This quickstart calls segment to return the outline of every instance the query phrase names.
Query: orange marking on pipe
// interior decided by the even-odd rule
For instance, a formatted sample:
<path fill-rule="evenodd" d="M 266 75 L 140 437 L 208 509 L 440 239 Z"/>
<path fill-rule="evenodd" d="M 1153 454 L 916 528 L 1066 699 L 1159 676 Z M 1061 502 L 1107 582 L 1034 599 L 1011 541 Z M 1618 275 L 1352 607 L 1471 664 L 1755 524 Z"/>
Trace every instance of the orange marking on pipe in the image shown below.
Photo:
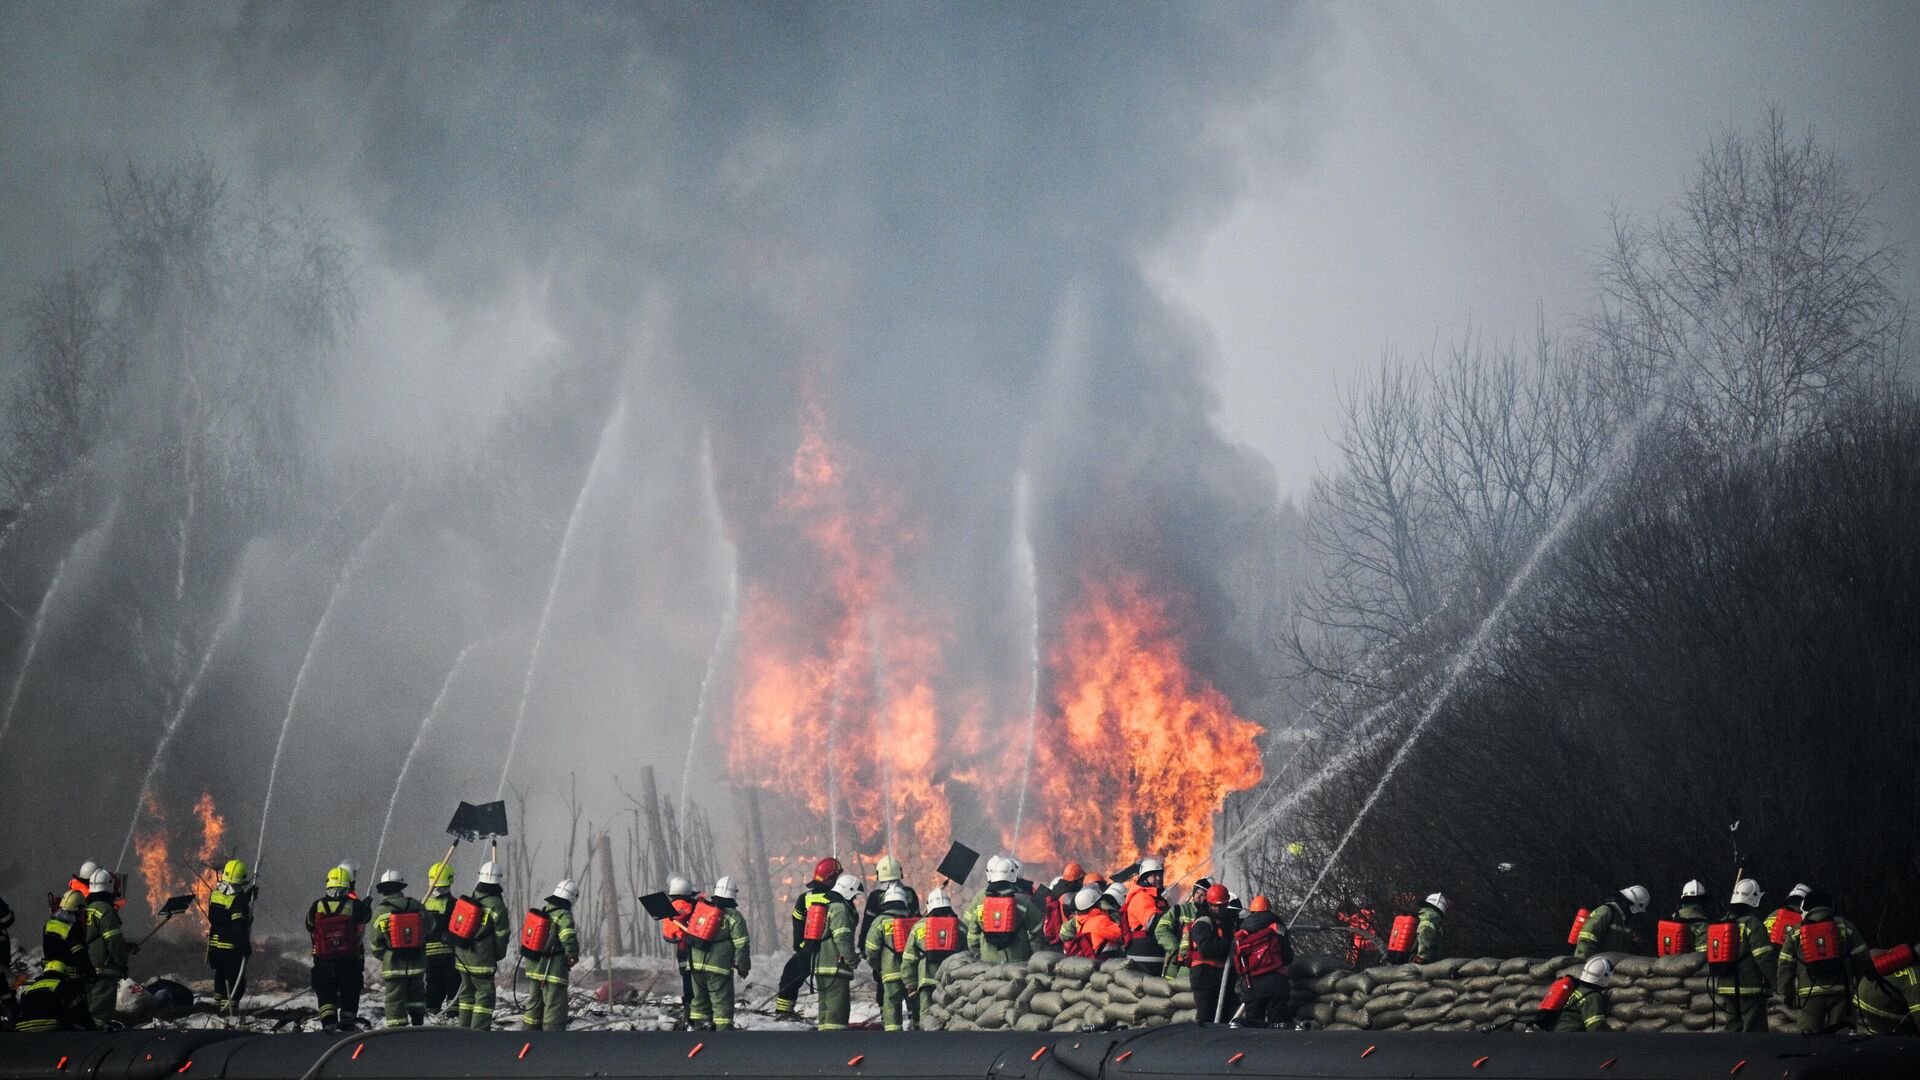
<path fill-rule="evenodd" d="M 698 1042 L 686 1053 L 689 1060 L 699 1053 L 704 1047 L 704 1042 Z"/>
<path fill-rule="evenodd" d="M 531 1044 L 529 1042 L 524 1044 L 517 1056 L 517 1060 L 524 1059 L 530 1049 Z"/>
<path fill-rule="evenodd" d="M 864 1054 L 859 1054 L 848 1060 L 847 1064 L 850 1068 L 856 1066 L 864 1060 Z"/>
<path fill-rule="evenodd" d="M 351 1060 L 358 1060 L 365 1046 L 364 1041 L 356 1046 L 351 1056 Z"/>
<path fill-rule="evenodd" d="M 1600 1066 L 1600 1069 L 1605 1070 L 1610 1068 L 1617 1062 L 1617 1058 L 1610 1058 Z"/>
<path fill-rule="evenodd" d="M 1747 1063 L 1747 1059 L 1742 1059 L 1731 1069 L 1729 1075 L 1738 1074 Z"/>
<path fill-rule="evenodd" d="M 1048 1047 L 1043 1045 L 1030 1056 L 1030 1061 L 1038 1061 L 1046 1052 Z"/>
<path fill-rule="evenodd" d="M 1375 1045 L 1371 1045 L 1365 1049 L 1360 1056 L 1363 1059 L 1372 1054 L 1377 1048 Z"/>
<path fill-rule="evenodd" d="M 1133 1055 L 1134 1051 L 1130 1049 L 1121 1053 L 1114 1059 L 1116 1063 L 1123 1062 Z"/>
<path fill-rule="evenodd" d="M 1483 1056 L 1473 1062 L 1472 1068 L 1479 1069 L 1488 1061 L 1490 1056 Z"/>
<path fill-rule="evenodd" d="M 69 1059 L 69 1057 L 63 1054 L 56 1065 L 56 1071 L 63 1071 Z"/>
<path fill-rule="evenodd" d="M 193 1063 L 191 1059 L 188 1059 L 180 1068 L 176 1070 L 176 1074 L 184 1074 L 190 1069 Z"/>
<path fill-rule="evenodd" d="M 1245 1052 L 1237 1052 L 1227 1061 L 1227 1065 L 1231 1066 L 1236 1064 L 1242 1060 L 1245 1056 Z"/>

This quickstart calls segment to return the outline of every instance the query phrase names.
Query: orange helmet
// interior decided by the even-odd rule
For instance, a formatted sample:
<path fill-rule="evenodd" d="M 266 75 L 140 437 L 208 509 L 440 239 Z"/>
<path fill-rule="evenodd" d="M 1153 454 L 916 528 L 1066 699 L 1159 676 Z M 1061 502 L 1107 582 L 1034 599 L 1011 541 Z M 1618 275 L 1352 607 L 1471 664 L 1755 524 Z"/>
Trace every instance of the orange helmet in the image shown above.
<path fill-rule="evenodd" d="M 1265 912 L 1270 911 L 1270 903 L 1268 899 L 1264 894 L 1259 895 L 1255 895 L 1250 902 L 1249 907 L 1249 912 Z"/>
<path fill-rule="evenodd" d="M 1206 895 L 1206 903 L 1210 905 L 1226 905 L 1231 897 L 1229 891 L 1223 884 L 1214 884 L 1208 888 Z"/>
<path fill-rule="evenodd" d="M 1084 869 L 1078 862 L 1068 861 L 1064 867 L 1061 876 L 1063 880 L 1078 881 L 1084 879 L 1085 873 Z"/>
<path fill-rule="evenodd" d="M 832 881 L 842 874 L 842 866 L 836 858 L 829 856 L 818 861 L 813 872 L 813 878 L 817 881 Z"/>

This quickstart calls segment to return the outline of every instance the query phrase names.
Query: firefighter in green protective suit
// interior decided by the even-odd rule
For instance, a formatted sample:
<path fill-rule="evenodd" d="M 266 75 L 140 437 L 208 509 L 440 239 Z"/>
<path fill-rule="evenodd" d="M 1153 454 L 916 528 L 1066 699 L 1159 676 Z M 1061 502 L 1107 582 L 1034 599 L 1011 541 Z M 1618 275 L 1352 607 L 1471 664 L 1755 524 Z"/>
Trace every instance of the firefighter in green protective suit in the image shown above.
<path fill-rule="evenodd" d="M 733 877 L 723 876 L 714 885 L 707 897 L 696 902 L 687 924 L 686 937 L 690 944 L 688 959 L 693 993 L 687 1015 L 691 1030 L 730 1030 L 733 1026 L 735 997 L 734 976 L 746 977 L 750 972 L 750 934 L 737 902 L 738 887 Z"/>
<path fill-rule="evenodd" d="M 1850 921 L 1834 913 L 1831 895 L 1823 888 L 1813 887 L 1803 901 L 1804 921 L 1785 930 L 1777 967 L 1777 989 L 1782 999 L 1798 1009 L 1798 1032 L 1803 1035 L 1825 1034 L 1842 1028 L 1847 1022 L 1846 1012 L 1856 985 L 1874 974 L 1865 939 Z"/>
<path fill-rule="evenodd" d="M 1631 934 L 1630 920 L 1645 913 L 1651 901 L 1650 892 L 1643 886 L 1635 885 L 1623 889 L 1591 910 L 1578 932 L 1574 952 L 1576 958 L 1626 951 Z"/>
<path fill-rule="evenodd" d="M 449 932 L 449 922 L 454 898 L 451 891 L 454 880 L 454 870 L 450 862 L 442 861 L 431 865 L 428 876 L 429 886 L 421 904 L 428 917 L 424 970 L 424 1003 L 427 1013 L 437 1013 L 448 1007 L 457 993 L 459 981 L 454 955 L 454 940 Z"/>
<path fill-rule="evenodd" d="M 1728 1031 L 1761 1032 L 1768 1031 L 1767 1000 L 1776 975 L 1776 950 L 1758 910 L 1763 895 L 1757 880 L 1740 879 L 1732 893 L 1724 920 L 1708 926 L 1708 955 L 1709 981 Z"/>
<path fill-rule="evenodd" d="M 1605 1031 L 1608 1008 L 1607 989 L 1612 979 L 1612 963 L 1604 957 L 1594 957 L 1587 961 L 1578 977 L 1571 978 L 1563 1001 L 1554 1009 L 1547 1009 L 1544 1001 L 1539 1020 L 1551 1032 L 1570 1033 Z M 1549 994 L 1548 1001 L 1552 1000 L 1560 989 L 1556 986 Z"/>
<path fill-rule="evenodd" d="M 421 904 L 405 894 L 407 883 L 397 870 L 389 869 L 383 873 L 376 887 L 380 899 L 374 910 L 372 948 L 382 967 L 385 1027 L 423 1026 L 426 1014 L 424 982 L 425 966 L 425 945 L 429 928 L 429 918 Z"/>
<path fill-rule="evenodd" d="M 502 874 L 497 862 L 489 861 L 480 866 L 474 893 L 466 899 L 480 910 L 479 920 L 469 938 L 454 940 L 454 963 L 460 981 L 456 999 L 456 1027 L 488 1031 L 492 1025 L 497 993 L 496 976 L 498 964 L 506 958 L 512 939 L 511 922 L 503 897 Z"/>
<path fill-rule="evenodd" d="M 1854 1002 L 1861 1022 L 1868 1032 L 1875 1035 L 1920 1034 L 1920 964 L 1916 964 L 1916 952 L 1911 946 L 1903 944 L 1872 957 L 1873 975 L 1858 981 Z"/>
<path fill-rule="evenodd" d="M 123 934 L 115 874 L 105 869 L 96 869 L 89 882 L 87 913 L 87 952 L 94 971 L 88 983 L 88 999 L 89 1011 L 96 1025 L 103 1028 L 114 1022 L 119 985 L 128 975 L 132 947 Z"/>
<path fill-rule="evenodd" d="M 1002 856 L 995 856 L 988 861 L 986 889 L 965 915 L 968 948 L 988 964 L 1027 960 L 1044 946 L 1044 914 L 1035 903 L 1016 889 L 1016 863 Z"/>
<path fill-rule="evenodd" d="M 945 890 L 937 887 L 927 896 L 928 912 L 914 925 L 902 956 L 903 987 L 911 1002 L 916 1023 L 920 1018 L 936 984 L 938 970 L 947 958 L 961 951 L 964 945 L 964 931 Z"/>
<path fill-rule="evenodd" d="M 863 943 L 864 954 L 879 983 L 881 990 L 883 1030 L 891 1032 L 904 1030 L 903 1018 L 907 1007 L 905 952 L 916 921 L 912 914 L 913 900 L 902 885 L 892 884 L 885 890 L 876 916 L 870 924 Z M 919 1027 L 918 999 L 916 995 L 913 1010 L 914 1027 Z"/>
<path fill-rule="evenodd" d="M 207 960 L 212 971 L 216 1010 L 220 1015 L 228 1012 L 244 995 L 243 972 L 251 950 L 252 905 L 258 891 L 251 885 L 249 867 L 238 858 L 225 863 L 221 880 L 208 895 L 208 918 L 209 924 Z"/>
<path fill-rule="evenodd" d="M 1697 952 L 1705 952 L 1707 929 L 1712 921 L 1706 899 L 1706 885 L 1701 881 L 1695 878 L 1684 885 L 1681 892 L 1681 903 L 1674 913 L 1671 921 L 1685 925 L 1691 950 Z"/>
<path fill-rule="evenodd" d="M 558 883 L 538 914 L 547 926 L 545 940 L 537 951 L 522 943 L 523 955 L 529 963 L 528 973 L 532 982 L 524 1023 L 528 1030 L 564 1031 L 570 1020 L 569 1002 L 570 972 L 580 959 L 580 943 L 571 908 L 578 897 L 578 885 L 571 877 Z"/>
<path fill-rule="evenodd" d="M 16 1030 L 23 1032 L 41 1032 L 67 1030 L 90 1030 L 96 1027 L 89 1008 L 88 989 L 92 968 L 87 949 L 88 915 L 85 896 L 78 890 L 69 890 L 49 916 L 43 932 L 43 969 L 39 977 L 21 992 Z"/>
<path fill-rule="evenodd" d="M 1174 979 L 1191 964 L 1187 927 L 1201 916 L 1207 891 L 1213 883 L 1211 878 L 1203 876 L 1194 882 L 1185 901 L 1174 906 L 1154 923 L 1154 937 L 1165 954 L 1164 973 L 1167 978 Z"/>
<path fill-rule="evenodd" d="M 845 873 L 837 879 L 827 898 L 817 901 L 809 896 L 809 906 L 825 906 L 826 931 L 814 950 L 813 970 L 819 1005 L 817 1028 L 822 1031 L 846 1029 L 850 1018 L 852 977 L 861 962 L 859 944 L 856 939 L 857 918 L 853 904 L 861 889 L 860 879 Z"/>
<path fill-rule="evenodd" d="M 1417 964 L 1432 963 L 1445 958 L 1445 937 L 1444 918 L 1448 908 L 1448 901 L 1441 892 L 1428 895 L 1417 912 L 1414 948 L 1410 961 Z"/>

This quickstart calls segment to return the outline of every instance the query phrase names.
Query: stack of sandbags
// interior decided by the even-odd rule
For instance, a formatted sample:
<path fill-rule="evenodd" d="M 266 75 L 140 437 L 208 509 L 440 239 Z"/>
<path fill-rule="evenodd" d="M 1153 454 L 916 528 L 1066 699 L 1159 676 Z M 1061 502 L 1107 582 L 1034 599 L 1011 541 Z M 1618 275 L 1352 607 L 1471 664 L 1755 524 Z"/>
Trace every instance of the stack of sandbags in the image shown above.
<path fill-rule="evenodd" d="M 1097 965 L 1092 960 L 1043 951 L 1024 963 L 986 964 L 962 953 L 943 964 L 925 1016 L 929 1030 L 978 1030 L 1061 1031 L 1148 1026 L 1194 1019 L 1194 1001 L 1185 975 L 1173 980 L 1133 970 L 1125 960 L 1110 960 Z"/>

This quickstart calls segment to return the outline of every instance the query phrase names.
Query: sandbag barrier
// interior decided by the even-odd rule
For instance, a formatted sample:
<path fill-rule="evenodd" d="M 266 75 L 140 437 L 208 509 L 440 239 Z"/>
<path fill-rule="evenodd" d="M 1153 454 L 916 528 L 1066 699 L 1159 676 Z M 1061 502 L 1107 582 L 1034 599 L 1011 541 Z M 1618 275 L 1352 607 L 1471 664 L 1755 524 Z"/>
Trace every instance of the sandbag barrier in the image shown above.
<path fill-rule="evenodd" d="M 446 1028 L 405 1029 L 382 1035 L 262 1034 L 210 1031 L 0 1036 L 0 1079 L 13 1080 L 214 1080 L 584 1080 L 589 1077 L 741 1077 L 978 1078 L 982 1080 L 1131 1080 L 1199 1076 L 1298 1078 L 1497 1077 L 1542 1080 L 1662 1080 L 1688 1077 L 1911 1078 L 1920 1064 L 1920 1039 L 1725 1035 L 1691 1039 L 1632 1032 L 1571 1036 L 1513 1032 L 1426 1032 L 1272 1031 L 1183 1024 L 1105 1033 L 935 1032 L 920 1033 L 767 1031 L 712 1033 L 656 1032 L 485 1033 Z"/>
<path fill-rule="evenodd" d="M 1294 966 L 1292 992 L 1295 1018 L 1326 1030 L 1405 1031 L 1467 1031 L 1528 1021 L 1555 979 L 1578 973 L 1585 960 L 1561 958 L 1451 959 L 1423 965 L 1380 966 L 1355 972 L 1309 957 Z M 1186 974 L 1169 979 L 1136 971 L 1123 960 L 1095 961 L 1047 952 L 1020 963 L 989 965 L 962 954 L 943 964 L 927 1015 L 928 1029 L 978 1031 L 1069 1031 L 1149 1027 L 1195 1020 L 1193 995 Z M 1715 1009 L 1723 1001 L 1710 992 L 1702 953 L 1662 958 L 1609 954 L 1615 966 L 1608 1015 L 1611 1030 L 1636 1032 L 1709 1031 L 1718 1026 Z M 1771 1008 L 1771 1030 L 1791 1030 L 1792 1015 L 1777 1001 Z"/>

